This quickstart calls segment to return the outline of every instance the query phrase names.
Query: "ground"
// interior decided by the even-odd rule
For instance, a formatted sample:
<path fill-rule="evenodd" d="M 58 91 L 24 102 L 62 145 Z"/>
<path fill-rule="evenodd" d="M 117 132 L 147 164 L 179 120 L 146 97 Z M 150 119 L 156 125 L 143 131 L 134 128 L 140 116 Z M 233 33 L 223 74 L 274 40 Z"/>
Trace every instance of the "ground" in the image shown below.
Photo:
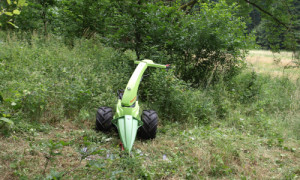
<path fill-rule="evenodd" d="M 75 121 L 68 120 L 53 124 L 41 123 L 36 124 L 32 123 L 25 124 L 24 127 L 20 127 L 8 137 L 0 136 L 0 179 L 41 179 L 46 178 L 51 179 L 55 178 L 70 179 L 173 179 L 296 179 L 300 177 L 300 136 L 298 127 L 294 128 L 294 133 L 287 132 L 283 138 L 272 131 L 272 135 L 265 136 L 261 133 L 252 133 L 253 131 L 242 130 L 247 124 L 247 119 L 239 116 L 232 127 L 229 122 L 217 122 L 210 125 L 196 126 L 184 125 L 177 123 L 167 123 L 159 125 L 157 138 L 153 140 L 143 141 L 137 138 L 131 155 L 122 152 L 119 145 L 120 141 L 116 132 L 103 133 L 94 131 L 94 121 L 89 120 Z M 289 53 L 283 54 L 281 61 L 276 64 L 272 59 L 272 54 L 265 51 L 251 51 L 246 61 L 259 73 L 268 73 L 274 76 L 284 76 L 283 66 L 293 66 Z M 292 112 L 288 114 L 269 118 L 281 119 L 286 118 L 292 122 L 283 122 L 277 126 L 284 128 L 294 122 L 299 122 L 300 112 Z M 287 68 L 290 78 L 297 80 L 299 69 Z M 239 112 L 232 112 L 233 116 Z M 273 122 L 266 120 L 267 124 Z"/>

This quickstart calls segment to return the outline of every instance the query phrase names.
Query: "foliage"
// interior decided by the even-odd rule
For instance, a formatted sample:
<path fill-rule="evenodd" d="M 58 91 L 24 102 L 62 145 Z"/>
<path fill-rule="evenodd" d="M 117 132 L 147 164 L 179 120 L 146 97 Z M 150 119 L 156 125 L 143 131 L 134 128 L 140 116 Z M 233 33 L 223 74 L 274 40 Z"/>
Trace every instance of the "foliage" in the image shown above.
<path fill-rule="evenodd" d="M 13 125 L 14 124 L 13 121 L 9 120 L 8 118 L 2 117 L 0 119 L 1 121 L 9 124 L 9 125 Z"/>
<path fill-rule="evenodd" d="M 138 59 L 147 58 L 163 63 L 173 63 L 176 67 L 175 73 L 179 77 L 187 82 L 191 82 L 194 86 L 207 85 L 214 81 L 222 76 L 230 77 L 234 74 L 241 68 L 242 64 L 241 60 L 244 56 L 244 50 L 248 47 L 251 37 L 245 35 L 244 29 L 246 27 L 241 18 L 235 17 L 235 12 L 237 8 L 236 4 L 229 6 L 223 1 L 216 3 L 201 3 L 200 10 L 191 15 L 187 15 L 182 12 L 177 10 L 179 6 L 166 6 L 161 2 L 156 4 L 148 3 L 125 1 L 116 5 L 116 14 L 112 19 L 111 32 L 113 32 L 110 37 L 109 44 L 116 48 L 135 50 Z M 119 25 L 117 31 L 115 31 L 115 25 Z"/>
<path fill-rule="evenodd" d="M 264 47 L 271 48 L 275 51 L 283 48 L 297 52 L 299 38 L 296 32 L 298 28 L 297 13 L 298 4 L 293 1 L 284 2 L 270 1 L 266 2 L 251 1 L 250 6 L 248 0 L 234 1 L 229 0 L 211 1 L 201 1 L 186 9 L 182 10 L 182 5 L 188 2 L 176 2 L 154 1 L 150 2 L 129 0 L 123 1 L 116 0 L 98 1 L 67 0 L 59 1 L 43 1 L 31 0 L 28 7 L 24 8 L 22 16 L 18 16 L 14 20 L 22 30 L 43 32 L 45 36 L 49 32 L 62 36 L 67 44 L 73 46 L 75 37 L 91 38 L 98 35 L 103 37 L 102 41 L 107 44 L 122 51 L 129 50 L 135 51 L 137 59 L 148 58 L 163 63 L 171 63 L 176 65 L 175 73 L 178 78 L 190 83 L 194 87 L 202 86 L 207 87 L 215 82 L 224 78 L 230 78 L 239 72 L 242 67 L 246 49 L 253 46 L 254 38 L 253 34 L 258 35 L 257 42 Z M 252 18 L 258 17 L 263 20 L 252 19 L 255 25 L 250 23 L 249 12 Z M 287 29 L 286 26 L 292 27 Z"/>
<path fill-rule="evenodd" d="M 47 167 L 49 164 L 49 162 L 53 161 L 55 156 L 61 155 L 62 154 L 61 151 L 64 145 L 65 146 L 68 144 L 63 141 L 57 142 L 52 141 L 54 140 L 49 140 L 49 142 L 45 144 L 41 144 L 47 147 L 48 148 L 48 152 L 45 155 L 46 161 L 44 167 L 43 174 L 45 175 Z"/>
<path fill-rule="evenodd" d="M 278 77 L 257 73 L 245 68 L 242 60 L 254 39 L 250 32 L 253 27 L 261 44 L 276 49 L 283 47 L 297 52 L 297 34 L 287 33 L 274 18 L 285 24 L 291 25 L 291 31 L 298 28 L 297 23 L 291 22 L 297 17 L 289 17 L 287 11 L 293 1 L 261 1 L 255 0 L 227 1 L 159 1 L 107 0 L 103 1 L 63 0 L 30 0 L 27 7 L 22 7 L 22 14 L 16 17 L 0 16 L 2 23 L 7 21 L 16 23 L 22 31 L 0 32 L 0 172 L 6 172 L 5 179 L 93 179 L 97 178 L 110 179 L 268 179 L 275 178 L 296 179 L 300 176 L 299 172 L 300 84 L 299 78 L 290 80 L 287 74 L 293 72 L 286 69 L 282 76 Z M 94 132 L 94 114 L 98 106 L 116 106 L 116 90 L 124 88 L 134 68 L 133 60 L 147 58 L 162 63 L 172 63 L 174 68 L 168 71 L 148 68 L 139 91 L 139 102 L 144 109 L 155 109 L 160 117 L 157 139 L 149 141 L 135 141 L 135 148 L 130 155 L 120 151 L 119 140 L 116 131 L 106 134 Z M 259 14 L 262 19 L 250 28 L 247 16 L 253 9 L 249 2 L 254 3 L 271 12 L 271 16 Z M 12 13 L 17 4 L 11 5 L 7 10 Z M 183 9 L 183 4 L 196 3 Z M 1 28 L 7 30 L 11 28 L 5 24 Z"/>
<path fill-rule="evenodd" d="M 175 76 L 173 72 L 165 72 L 157 70 L 150 76 L 144 78 L 140 88 L 141 96 L 140 98 L 147 103 L 147 108 L 158 110 L 160 117 L 166 121 L 164 122 L 172 122 L 176 121 L 189 122 L 199 124 L 206 124 L 211 122 L 214 117 L 215 112 L 214 108 L 214 104 L 212 102 L 212 97 L 207 95 L 203 90 L 190 88 L 190 85 L 179 79 Z"/>
<path fill-rule="evenodd" d="M 205 43 L 213 41 L 218 40 L 219 36 L 214 30 L 215 24 L 220 25 L 219 29 L 225 30 L 225 38 L 239 39 L 243 37 L 238 31 L 248 30 L 245 32 L 249 37 L 253 32 L 258 37 L 257 42 L 264 47 L 271 48 L 275 51 L 282 49 L 291 50 L 295 52 L 299 51 L 299 17 L 298 13 L 300 5 L 298 1 L 292 0 L 279 2 L 275 0 L 266 1 L 250 0 L 241 0 L 237 1 L 229 0 L 207 1 L 209 0 L 195 1 L 152 1 L 150 2 L 142 0 L 138 1 L 128 0 L 123 1 L 115 0 L 96 1 L 70 0 L 57 1 L 55 0 L 32 0 L 28 1 L 29 7 L 23 0 L 2 2 L 3 7 L 7 9 L 8 2 L 12 4 L 8 9 L 12 8 L 7 14 L 13 14 L 15 4 L 17 4 L 16 14 L 23 6 L 21 16 L 5 18 L 1 21 L 6 29 L 10 28 L 4 22 L 16 23 L 23 30 L 44 32 L 45 35 L 50 32 L 63 36 L 68 44 L 73 45 L 74 38 L 79 37 L 84 37 L 89 38 L 97 34 L 105 37 L 107 42 L 116 47 L 135 50 L 138 58 L 147 57 L 167 57 L 171 60 L 174 58 L 169 55 L 178 55 L 178 50 L 190 53 L 189 46 L 198 45 L 194 43 L 188 44 L 192 39 L 196 41 L 206 48 Z M 245 49 L 236 40 L 233 46 L 239 49 Z M 221 45 L 225 46 L 225 52 L 229 47 L 224 44 L 231 41 L 226 41 Z M 234 29 L 233 33 L 229 34 L 227 30 L 231 31 Z M 205 38 L 205 42 L 201 44 L 203 38 Z M 181 52 L 180 56 L 187 56 Z M 172 49 L 177 44 L 176 50 Z M 224 47 L 215 47 L 220 48 L 224 50 Z M 230 59 L 236 59 L 236 57 Z"/>
<path fill-rule="evenodd" d="M 41 179 L 45 178 L 78 179 L 108 178 L 157 179 L 167 178 L 182 179 L 213 178 L 236 179 L 241 177 L 252 179 L 266 179 L 274 177 L 299 177 L 298 167 L 299 163 L 299 128 L 300 88 L 299 81 L 292 81 L 284 77 L 274 77 L 256 73 L 246 69 L 229 80 L 224 79 L 206 88 L 193 88 L 174 74 L 174 70 L 146 69 L 150 76 L 145 76 L 141 84 L 139 101 L 144 109 L 152 109 L 157 110 L 160 118 L 157 139 L 149 141 L 136 141 L 131 156 L 120 151 L 118 136 L 116 132 L 105 134 L 94 131 L 94 116 L 97 106 L 108 106 L 113 107 L 116 103 L 116 90 L 124 88 L 132 72 L 132 60 L 137 59 L 134 52 L 122 52 L 106 47 L 96 38 L 75 40 L 73 49 L 64 44 L 63 40 L 53 36 L 46 38 L 35 35 L 28 39 L 20 39 L 8 34 L 0 45 L 0 84 L 1 116 L 11 119 L 15 124 L 9 131 L 10 137 L 0 137 L 0 165 L 1 172 L 7 172 L 8 179 Z"/>
<path fill-rule="evenodd" d="M 35 31 L 42 32 L 46 35 L 51 27 L 51 23 L 55 20 L 56 16 L 57 13 L 55 8 L 56 2 L 55 0 L 30 0 L 32 1 L 28 1 L 28 6 L 22 10 L 22 15 L 14 18 L 14 20 L 16 24 L 18 24 L 20 30 L 28 32 Z"/>
<path fill-rule="evenodd" d="M 12 16 L 19 15 L 21 13 L 20 9 L 25 6 L 25 8 L 28 4 L 27 5 L 26 0 L 20 0 L 16 1 L 16 0 L 13 1 L 9 0 L 5 0 L 7 1 L 0 2 L 1 9 L 0 10 L 0 17 L 1 17 L 0 22 L 0 26 L 8 24 L 16 28 L 18 28 L 19 27 L 15 25 L 13 21 Z M 4 17 L 1 15 L 6 15 L 6 17 Z M 3 23 L 6 22 L 5 24 Z"/>
<path fill-rule="evenodd" d="M 101 104 L 107 106 L 114 107 L 116 99 L 115 94 L 117 90 L 124 88 L 133 70 L 133 64 L 131 60 L 135 59 L 133 52 L 121 52 L 105 47 L 96 39 L 76 41 L 74 48 L 70 49 L 62 42 L 53 37 L 43 42 L 39 37 L 33 36 L 29 42 L 15 40 L 11 36 L 1 47 L 0 53 L 4 55 L 1 58 L 0 75 L 2 82 L 0 86 L 3 102 L 1 106 L 1 114 L 9 114 L 8 118 L 22 117 L 37 121 L 42 120 L 53 123 L 66 119 L 76 117 L 77 121 L 93 118 L 94 109 Z M 217 118 L 227 118 L 235 107 L 241 105 L 245 107 L 250 115 L 263 109 L 269 113 L 280 111 L 284 111 L 289 108 L 292 102 L 290 95 L 295 89 L 294 85 L 286 79 L 272 81 L 270 77 L 259 76 L 255 73 L 244 73 L 234 77 L 230 80 L 224 79 L 217 84 L 204 88 L 193 88 L 187 83 L 176 76 L 173 70 L 167 72 L 163 70 L 156 70 L 149 68 L 141 84 L 139 95 L 142 105 L 146 108 L 157 110 L 164 121 L 174 121 L 189 122 L 199 124 L 209 124 Z"/>
<path fill-rule="evenodd" d="M 0 57 L 0 76 L 2 80 L 0 86 L 0 91 L 4 100 L 3 104 L 6 114 L 16 115 L 20 113 L 24 117 L 28 117 L 36 120 L 45 119 L 55 122 L 59 121 L 65 117 L 74 117 L 84 110 L 88 110 L 88 113 L 98 106 L 97 104 L 106 104 L 112 106 L 116 99 L 114 95 L 117 89 L 122 88 L 127 84 L 127 78 L 122 77 L 130 76 L 131 66 L 127 62 L 132 58 L 131 53 L 122 53 L 109 48 L 104 47 L 96 40 L 78 40 L 72 50 L 54 38 L 44 41 L 35 35 L 29 42 L 23 41 L 19 43 L 15 40 L 7 40 L 6 44 L 1 44 L 0 52 L 3 56 Z"/>
<path fill-rule="evenodd" d="M 290 95 L 297 90 L 297 86 L 290 82 L 287 78 L 283 77 L 279 79 L 272 79 L 272 77 L 259 75 L 254 72 L 245 72 L 234 77 L 229 81 L 222 81 L 212 87 L 205 89 L 198 89 L 192 88 L 183 81 L 176 78 L 172 72 L 155 71 L 152 75 L 143 79 L 140 91 L 140 98 L 146 102 L 146 107 L 152 109 L 158 110 L 160 117 L 163 117 L 165 123 L 172 121 L 188 122 L 194 124 L 209 124 L 220 119 L 225 119 L 231 117 L 231 112 L 240 107 L 243 108 L 243 112 L 245 112 L 245 116 L 251 116 L 265 112 L 269 113 L 284 112 L 290 108 L 295 107 L 293 111 L 297 111 L 298 105 L 292 105 L 294 101 Z"/>
<path fill-rule="evenodd" d="M 45 35 L 50 31 L 60 36 L 63 36 L 66 43 L 72 46 L 74 45 L 74 38 L 79 37 L 90 38 L 98 35 L 103 36 L 102 41 L 110 46 L 118 49 L 122 51 L 131 50 L 135 51 L 137 59 L 146 58 L 152 59 L 161 63 L 171 63 L 176 66 L 175 73 L 177 77 L 191 83 L 194 87 L 203 86 L 208 86 L 221 78 L 230 78 L 242 68 L 243 64 L 241 60 L 244 58 L 245 50 L 250 46 L 254 39 L 251 35 L 247 35 L 245 30 L 246 26 L 244 18 L 239 17 L 237 13 L 240 7 L 236 4 L 228 5 L 225 1 L 201 3 L 195 11 L 194 9 L 192 14 L 185 14 L 185 12 L 180 10 L 180 4 L 175 2 L 171 3 L 166 3 L 162 1 L 153 2 L 137 1 L 130 0 L 122 1 L 76 1 L 66 0 L 64 1 L 30 1 L 30 6 L 24 9 L 23 16 L 18 16 L 15 20 L 22 30 L 31 31 L 35 30 L 41 32 Z"/>
<path fill-rule="evenodd" d="M 7 111 L 7 107 L 6 109 L 4 105 L 3 104 L 4 100 L 1 94 L 0 95 L 0 132 L 1 130 L 0 134 L 5 135 L 9 135 L 9 133 L 11 129 L 14 125 L 14 121 L 10 119 L 11 117 L 11 116 Z"/>
<path fill-rule="evenodd" d="M 296 32 L 299 31 L 299 10 L 300 6 L 299 1 L 290 0 L 286 1 L 281 1 L 271 0 L 267 1 L 251 0 L 241 0 L 237 1 L 227 0 L 228 3 L 238 3 L 240 6 L 239 10 L 239 14 L 243 16 L 250 16 L 252 21 L 248 21 L 248 28 L 249 32 L 254 31 L 258 38 L 257 42 L 264 47 L 266 47 L 274 51 L 278 51 L 281 49 L 296 51 L 300 50 L 299 49 L 299 34 Z M 263 37 L 268 36 L 268 39 Z M 255 32 L 256 30 L 261 32 Z M 264 39 L 264 41 L 261 40 Z"/>
<path fill-rule="evenodd" d="M 75 1 L 67 0 L 62 0 L 58 5 L 58 9 L 55 21 L 53 23 L 53 32 L 63 36 L 68 44 L 72 44 L 73 39 L 77 37 L 91 38 L 97 33 L 102 34 L 107 30 L 105 22 L 109 20 L 110 12 L 110 3 L 107 1 L 80 0 Z"/>

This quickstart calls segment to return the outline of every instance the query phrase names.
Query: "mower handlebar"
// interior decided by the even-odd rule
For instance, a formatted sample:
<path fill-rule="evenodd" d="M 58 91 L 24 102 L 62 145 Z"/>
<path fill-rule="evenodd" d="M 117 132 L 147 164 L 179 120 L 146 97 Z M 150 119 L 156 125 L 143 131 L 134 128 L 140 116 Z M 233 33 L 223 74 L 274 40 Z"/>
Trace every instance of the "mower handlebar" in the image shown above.
<path fill-rule="evenodd" d="M 138 61 L 134 61 L 135 64 L 138 64 L 142 62 L 147 64 L 147 66 L 151 67 L 155 67 L 159 68 L 168 69 L 170 65 L 169 64 L 167 65 L 157 64 L 152 61 L 152 60 L 144 59 L 146 60 Z"/>

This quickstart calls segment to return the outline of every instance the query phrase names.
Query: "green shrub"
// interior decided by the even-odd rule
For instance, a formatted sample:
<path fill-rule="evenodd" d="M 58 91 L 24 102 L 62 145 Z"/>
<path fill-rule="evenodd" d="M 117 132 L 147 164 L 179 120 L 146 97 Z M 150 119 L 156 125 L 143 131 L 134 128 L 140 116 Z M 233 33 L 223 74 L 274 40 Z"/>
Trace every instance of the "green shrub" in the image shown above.
<path fill-rule="evenodd" d="M 289 111 L 298 107 L 295 103 L 292 94 L 296 92 L 296 88 L 295 84 L 286 78 L 275 78 L 265 75 L 259 75 L 254 72 L 250 72 L 246 71 L 234 77 L 230 80 L 224 80 L 208 88 L 191 88 L 189 84 L 179 79 L 174 75 L 173 71 L 167 72 L 160 70 L 149 70 L 150 76 L 144 77 L 140 90 L 140 97 L 141 101 L 146 102 L 146 108 L 154 109 L 158 111 L 160 117 L 165 121 L 175 121 L 201 124 L 205 124 L 220 120 L 227 120 L 231 121 L 236 118 L 240 121 L 246 117 L 253 117 L 252 126 L 258 126 L 262 133 L 264 128 L 269 128 L 267 114 Z M 236 117 L 236 111 L 240 114 Z"/>
<path fill-rule="evenodd" d="M 207 86 L 223 77 L 229 78 L 238 72 L 243 66 L 242 60 L 245 54 L 245 49 L 250 46 L 252 38 L 245 33 L 246 25 L 241 18 L 236 17 L 237 8 L 236 4 L 229 5 L 224 2 L 226 1 L 201 3 L 199 9 L 189 15 L 179 10 L 179 4 L 166 5 L 162 2 L 154 3 L 138 3 L 135 1 L 125 1 L 117 3 L 114 7 L 116 15 L 112 17 L 109 26 L 111 30 L 107 39 L 110 46 L 124 50 L 128 49 L 135 50 L 138 59 L 149 58 L 157 62 L 176 65 L 175 74 L 181 79 L 192 84 L 195 88 L 201 85 Z"/>
<path fill-rule="evenodd" d="M 234 77 L 231 81 L 227 83 L 227 90 L 229 93 L 231 98 L 237 102 L 242 104 L 245 106 L 251 106 L 254 111 L 263 109 L 271 113 L 282 111 L 289 109 L 294 100 L 291 96 L 296 90 L 295 84 L 285 77 L 273 78 L 268 75 L 258 75 L 254 72 L 246 72 Z"/>
<path fill-rule="evenodd" d="M 116 101 L 115 91 L 119 88 L 124 88 L 132 70 L 132 65 L 128 62 L 132 60 L 134 56 L 130 51 L 124 53 L 105 47 L 96 39 L 88 40 L 77 40 L 72 49 L 66 46 L 62 41 L 55 37 L 49 37 L 49 39 L 41 39 L 37 36 L 32 36 L 30 42 L 17 39 L 13 36 L 9 36 L 0 46 L 0 77 L 1 79 L 0 90 L 4 103 L 5 108 L 12 114 L 17 114 L 21 112 L 24 116 L 33 119 L 45 119 L 54 121 L 58 121 L 65 117 L 72 117 L 77 116 L 81 109 L 90 109 L 92 112 L 98 106 L 113 106 Z"/>
<path fill-rule="evenodd" d="M 144 78 L 144 79 L 141 85 L 140 92 L 142 101 L 146 101 L 147 108 L 151 108 L 157 110 L 159 115 L 166 121 L 177 121 L 181 122 L 186 123 L 206 124 L 211 122 L 214 117 L 215 112 L 212 97 L 208 96 L 205 91 L 198 89 L 191 88 L 187 83 L 182 80 L 180 80 L 174 75 L 173 71 L 167 72 L 160 70 L 155 70 L 155 73 L 152 73 L 151 76 Z"/>

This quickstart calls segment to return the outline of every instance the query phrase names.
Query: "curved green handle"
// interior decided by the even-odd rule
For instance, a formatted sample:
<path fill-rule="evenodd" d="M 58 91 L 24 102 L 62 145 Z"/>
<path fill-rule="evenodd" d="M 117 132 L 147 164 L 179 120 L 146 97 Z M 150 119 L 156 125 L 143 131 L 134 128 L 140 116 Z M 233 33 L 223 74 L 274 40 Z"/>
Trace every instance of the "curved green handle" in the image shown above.
<path fill-rule="evenodd" d="M 134 104 L 137 99 L 137 93 L 140 82 L 144 72 L 148 66 L 152 67 L 163 68 L 165 69 L 169 66 L 154 63 L 152 60 L 144 59 L 146 60 L 138 61 L 133 62 L 138 65 L 132 75 L 127 85 L 122 98 L 122 105 L 128 107 L 129 107 Z"/>
<path fill-rule="evenodd" d="M 147 63 L 147 66 L 150 67 L 164 68 L 164 69 L 168 67 L 166 65 L 158 64 L 154 63 L 152 60 L 146 59 L 141 61 L 136 61 L 133 63 L 138 64 L 141 62 Z"/>

